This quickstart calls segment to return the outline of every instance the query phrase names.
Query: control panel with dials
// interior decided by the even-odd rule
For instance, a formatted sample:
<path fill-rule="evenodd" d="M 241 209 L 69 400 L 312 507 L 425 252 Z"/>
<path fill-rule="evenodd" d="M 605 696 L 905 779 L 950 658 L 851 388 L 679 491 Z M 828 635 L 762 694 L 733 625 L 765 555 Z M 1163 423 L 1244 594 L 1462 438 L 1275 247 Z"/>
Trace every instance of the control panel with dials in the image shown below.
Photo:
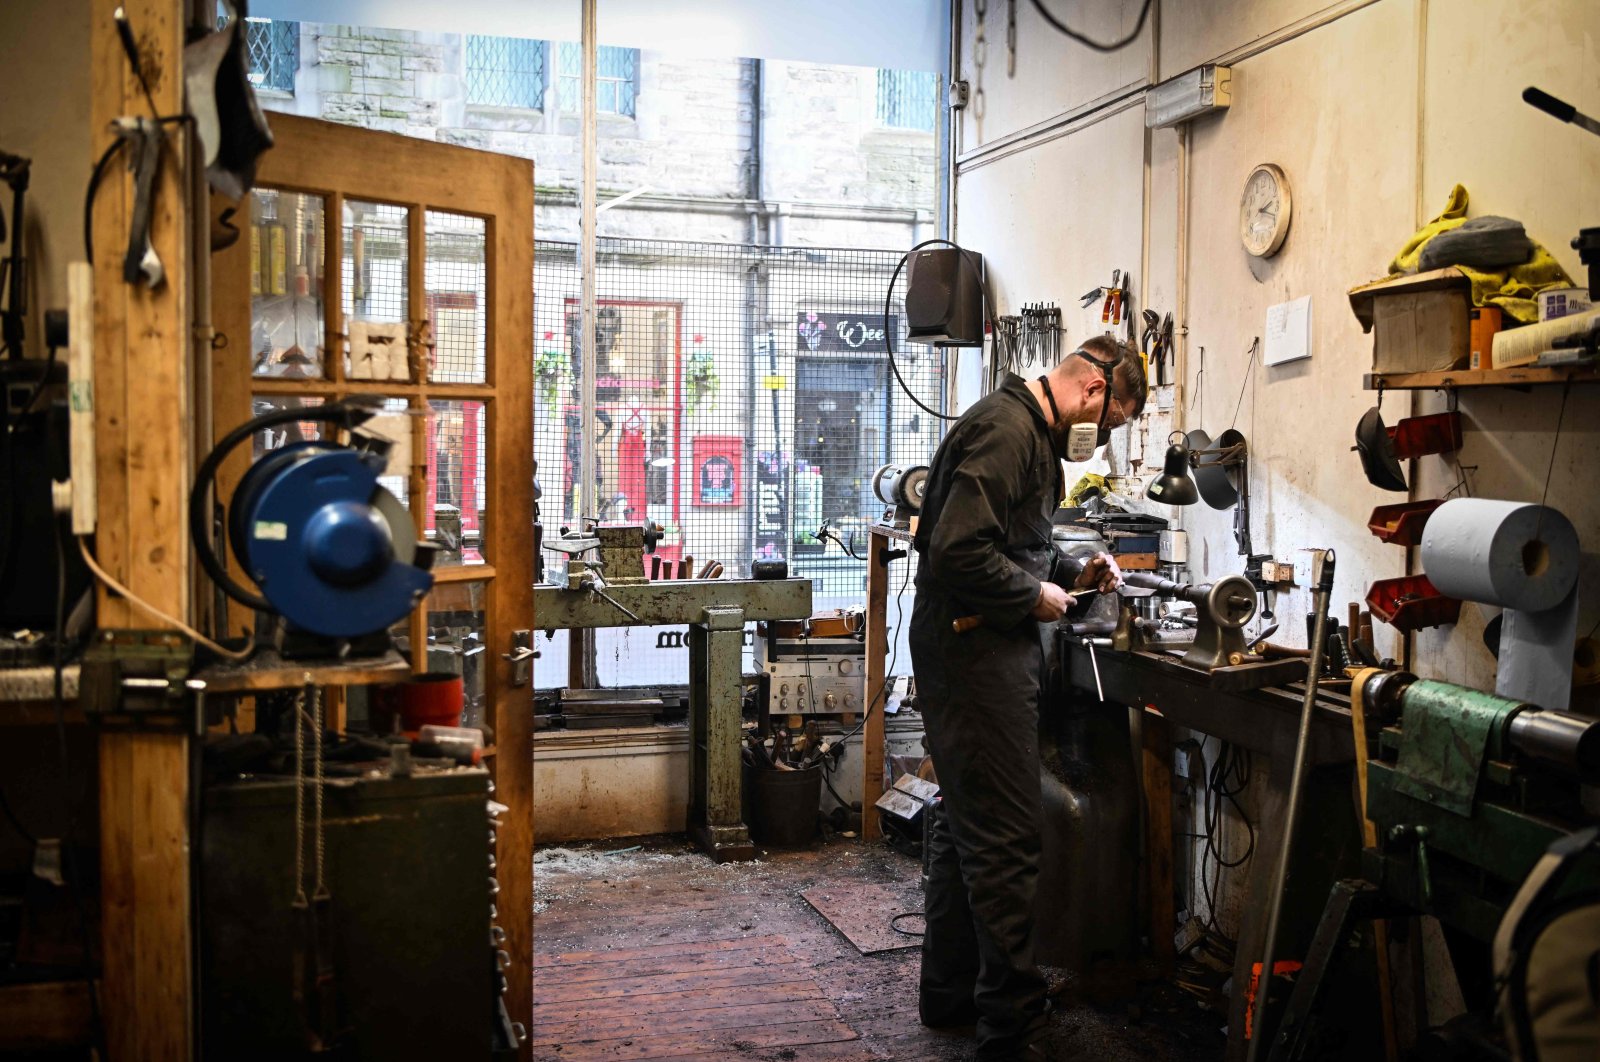
<path fill-rule="evenodd" d="M 862 713 L 864 702 L 864 641 L 856 636 L 828 637 L 785 637 L 757 634 L 754 657 L 767 678 L 767 708 L 770 715 L 779 716 L 823 714 L 830 715 L 853 715 Z"/>

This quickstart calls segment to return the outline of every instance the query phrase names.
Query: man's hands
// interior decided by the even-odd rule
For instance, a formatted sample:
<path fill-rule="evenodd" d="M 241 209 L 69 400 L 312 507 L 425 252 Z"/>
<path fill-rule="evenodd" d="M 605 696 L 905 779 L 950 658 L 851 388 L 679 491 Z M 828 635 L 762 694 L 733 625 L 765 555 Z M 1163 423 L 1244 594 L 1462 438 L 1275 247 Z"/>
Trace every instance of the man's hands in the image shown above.
<path fill-rule="evenodd" d="M 1062 618 L 1072 601 L 1066 590 L 1051 582 L 1041 582 L 1039 596 L 1030 613 L 1033 618 L 1046 622 L 1055 622 Z"/>
<path fill-rule="evenodd" d="M 1122 585 L 1122 573 L 1112 556 L 1102 552 L 1098 553 L 1086 562 L 1075 583 L 1076 591 L 1096 589 L 1104 593 L 1112 593 Z M 1054 622 L 1060 619 L 1073 602 L 1072 596 L 1064 589 L 1050 582 L 1041 582 L 1038 598 L 1030 613 L 1033 618 L 1046 622 Z"/>
<path fill-rule="evenodd" d="M 1094 555 L 1084 566 L 1075 584 L 1076 588 L 1083 589 L 1097 588 L 1104 593 L 1112 593 L 1123 584 L 1122 574 L 1116 562 L 1109 554 L 1102 552 Z"/>

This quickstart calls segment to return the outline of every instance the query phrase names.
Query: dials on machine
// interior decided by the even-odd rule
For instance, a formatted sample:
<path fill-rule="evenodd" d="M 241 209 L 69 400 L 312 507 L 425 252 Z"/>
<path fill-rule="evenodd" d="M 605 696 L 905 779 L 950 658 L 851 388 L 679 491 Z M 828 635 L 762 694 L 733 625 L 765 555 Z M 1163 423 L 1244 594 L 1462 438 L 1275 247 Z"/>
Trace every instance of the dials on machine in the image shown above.
<path fill-rule="evenodd" d="M 754 651 L 756 661 L 765 678 L 767 711 L 772 715 L 855 714 L 864 712 L 865 666 L 865 616 L 861 610 L 834 610 L 816 614 L 808 620 L 772 621 L 758 625 Z"/>

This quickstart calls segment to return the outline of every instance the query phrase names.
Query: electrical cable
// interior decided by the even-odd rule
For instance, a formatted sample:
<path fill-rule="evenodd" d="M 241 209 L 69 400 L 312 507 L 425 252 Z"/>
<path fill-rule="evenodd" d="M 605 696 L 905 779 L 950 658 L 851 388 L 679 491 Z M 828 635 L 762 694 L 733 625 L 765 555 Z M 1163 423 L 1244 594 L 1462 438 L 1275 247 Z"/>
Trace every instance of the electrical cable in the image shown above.
<path fill-rule="evenodd" d="M 1200 888 L 1207 905 L 1207 929 L 1220 933 L 1216 918 L 1217 898 L 1222 870 L 1237 868 L 1252 859 L 1256 842 L 1256 830 L 1237 798 L 1249 786 L 1252 770 L 1252 760 L 1249 752 L 1220 740 L 1218 754 L 1207 774 L 1207 784 L 1203 804 L 1206 843 L 1199 869 Z M 1218 837 L 1226 804 L 1232 804 L 1236 814 L 1246 827 L 1248 838 L 1244 852 L 1230 861 L 1222 852 Z M 1207 877 L 1208 861 L 1212 875 L 1209 883 Z"/>
<path fill-rule="evenodd" d="M 984 297 L 985 319 L 992 337 L 991 365 L 999 365 L 1000 345 L 1000 329 L 996 326 L 997 316 L 993 299 L 986 277 L 968 252 L 952 241 L 934 237 L 915 245 L 903 255 L 895 267 L 886 290 L 884 306 L 884 334 L 887 359 L 896 382 L 918 408 L 940 420 L 954 421 L 959 419 L 959 415 L 950 415 L 936 411 L 921 401 L 911 390 L 900 373 L 894 351 L 894 329 L 890 327 L 890 311 L 895 285 L 905 264 L 916 251 L 932 245 L 943 245 L 955 249 L 976 275 Z M 1009 368 L 1014 357 L 1014 351 L 1008 351 L 1005 364 Z M 982 342 L 981 335 L 978 344 L 981 352 Z"/>
<path fill-rule="evenodd" d="M 174 617 L 169 615 L 140 598 L 100 567 L 89 550 L 86 539 L 80 536 L 79 543 L 81 552 L 92 573 L 105 585 L 145 613 L 169 624 L 221 657 L 232 660 L 245 660 L 254 652 L 255 647 L 253 639 L 241 650 L 230 650 Z"/>
<path fill-rule="evenodd" d="M 856 553 L 852 547 L 831 530 L 825 522 L 815 534 L 816 539 L 825 543 L 830 540 L 838 544 L 845 554 L 853 559 L 863 561 L 868 559 Z"/>
<path fill-rule="evenodd" d="M 913 917 L 920 917 L 926 919 L 926 913 L 918 911 L 908 911 L 899 913 L 891 917 L 889 923 L 892 930 L 898 934 L 915 937 L 922 937 L 926 935 L 925 931 L 913 931 L 901 929 L 898 924 L 901 919 Z"/>
<path fill-rule="evenodd" d="M 106 169 L 117 152 L 127 143 L 119 136 L 109 144 L 96 163 L 91 173 L 86 193 L 83 215 L 83 231 L 85 258 L 89 265 L 93 266 L 94 262 L 92 226 L 93 222 L 93 209 L 99 185 Z"/>
<path fill-rule="evenodd" d="M 869 720 L 872 712 L 880 702 L 884 702 L 894 679 L 894 669 L 898 659 L 899 634 L 904 622 L 904 597 L 910 581 L 911 566 L 909 555 L 906 559 L 906 573 L 897 600 L 897 615 L 896 636 L 893 640 L 889 665 L 885 672 L 884 680 L 877 695 L 868 703 L 860 723 L 851 731 L 840 738 L 832 747 L 839 748 L 848 740 L 862 731 Z"/>
<path fill-rule="evenodd" d="M 1042 18 L 1050 25 L 1065 36 L 1095 51 L 1106 53 L 1117 51 L 1133 43 L 1142 31 L 1151 6 L 1151 0 L 1144 0 L 1136 25 L 1132 32 L 1121 39 L 1108 43 L 1098 42 L 1070 28 L 1045 8 L 1041 0 L 1032 0 L 1032 4 Z"/>

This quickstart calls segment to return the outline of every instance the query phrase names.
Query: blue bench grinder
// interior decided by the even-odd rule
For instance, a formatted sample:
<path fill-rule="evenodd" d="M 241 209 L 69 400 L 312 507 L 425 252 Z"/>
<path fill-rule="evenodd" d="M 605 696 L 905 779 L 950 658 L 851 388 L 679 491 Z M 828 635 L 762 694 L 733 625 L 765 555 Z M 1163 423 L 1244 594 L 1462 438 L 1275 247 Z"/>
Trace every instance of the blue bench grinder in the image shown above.
<path fill-rule="evenodd" d="M 378 411 L 376 399 L 354 398 L 318 407 L 273 410 L 246 422 L 220 441 L 200 466 L 190 500 L 191 535 L 202 567 L 228 596 L 268 616 L 271 640 L 286 658 L 378 654 L 389 648 L 388 628 L 406 617 L 432 587 L 433 544 L 419 541 L 405 505 L 376 481 L 387 465 L 390 443 L 380 438 L 355 434 L 347 444 L 329 440 L 298 441 L 261 455 L 241 479 L 226 512 L 227 539 L 237 560 L 261 592 L 252 592 L 227 573 L 210 541 L 213 524 L 206 502 L 217 469 L 236 447 L 264 429 L 291 422 L 319 421 L 350 432 Z"/>

